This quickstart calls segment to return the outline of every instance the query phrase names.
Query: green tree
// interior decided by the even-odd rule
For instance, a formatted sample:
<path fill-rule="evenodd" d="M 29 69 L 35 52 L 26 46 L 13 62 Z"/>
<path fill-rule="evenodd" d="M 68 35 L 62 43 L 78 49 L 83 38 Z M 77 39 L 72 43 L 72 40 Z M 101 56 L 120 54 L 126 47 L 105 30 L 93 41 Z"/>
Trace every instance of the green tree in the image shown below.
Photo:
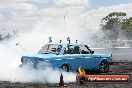
<path fill-rule="evenodd" d="M 109 39 L 113 39 L 111 40 L 115 39 L 114 40 L 118 39 L 119 34 L 123 34 L 124 32 L 125 30 L 126 32 L 126 27 L 128 26 L 125 26 L 130 24 L 127 23 L 124 25 L 125 22 L 127 22 L 126 19 L 126 13 L 122 12 L 113 12 L 111 13 L 105 17 L 101 20 L 101 29 L 105 32 L 106 36 L 105 37 Z M 123 29 L 124 27 L 124 31 Z"/>
<path fill-rule="evenodd" d="M 130 18 L 126 18 L 123 22 L 122 29 L 123 30 L 125 34 L 128 39 L 132 38 L 132 17 L 128 17 Z"/>

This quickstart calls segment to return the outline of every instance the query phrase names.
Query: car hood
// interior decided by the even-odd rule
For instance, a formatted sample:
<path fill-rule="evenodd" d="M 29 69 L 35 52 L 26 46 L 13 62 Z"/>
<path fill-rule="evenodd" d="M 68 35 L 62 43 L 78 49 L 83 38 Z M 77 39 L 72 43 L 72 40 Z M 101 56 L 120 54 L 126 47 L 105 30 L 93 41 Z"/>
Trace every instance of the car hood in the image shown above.
<path fill-rule="evenodd" d="M 99 54 L 95 53 L 94 55 L 93 53 L 93 56 L 98 57 L 111 57 L 111 54 Z"/>

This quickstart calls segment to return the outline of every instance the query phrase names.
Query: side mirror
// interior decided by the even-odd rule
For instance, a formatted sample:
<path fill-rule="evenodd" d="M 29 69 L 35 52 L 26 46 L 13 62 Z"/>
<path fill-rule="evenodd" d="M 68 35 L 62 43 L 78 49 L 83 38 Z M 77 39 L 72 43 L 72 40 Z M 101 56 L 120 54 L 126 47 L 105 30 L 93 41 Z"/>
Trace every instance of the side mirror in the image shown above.
<path fill-rule="evenodd" d="M 94 51 L 91 51 L 91 54 L 94 54 Z"/>

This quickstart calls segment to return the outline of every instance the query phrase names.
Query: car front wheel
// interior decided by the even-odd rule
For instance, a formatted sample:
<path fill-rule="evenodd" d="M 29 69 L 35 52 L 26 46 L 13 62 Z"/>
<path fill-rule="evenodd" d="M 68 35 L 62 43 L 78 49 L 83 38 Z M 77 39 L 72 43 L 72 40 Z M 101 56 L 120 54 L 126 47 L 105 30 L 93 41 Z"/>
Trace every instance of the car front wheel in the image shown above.
<path fill-rule="evenodd" d="M 106 71 L 107 73 L 109 69 L 109 65 L 107 60 L 102 60 L 99 66 L 99 71 L 105 73 Z"/>

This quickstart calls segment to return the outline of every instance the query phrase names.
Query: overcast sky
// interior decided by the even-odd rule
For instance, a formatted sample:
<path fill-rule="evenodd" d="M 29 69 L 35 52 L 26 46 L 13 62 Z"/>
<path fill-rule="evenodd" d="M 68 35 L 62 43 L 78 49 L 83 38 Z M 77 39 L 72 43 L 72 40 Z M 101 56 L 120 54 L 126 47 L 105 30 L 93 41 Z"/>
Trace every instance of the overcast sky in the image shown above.
<path fill-rule="evenodd" d="M 91 10 L 92 8 L 96 8 L 96 9 L 103 6 L 107 7 L 108 6 L 121 4 L 125 4 L 132 3 L 132 0 L 91 0 Z"/>
<path fill-rule="evenodd" d="M 0 0 L 0 29 L 17 29 L 25 31 L 28 30 L 32 29 L 38 22 L 42 22 L 42 19 L 47 19 L 53 21 L 53 20 L 62 18 L 65 16 L 72 21 L 78 22 L 80 25 L 84 25 L 88 28 L 90 28 L 97 29 L 99 25 L 100 20 L 111 12 L 116 11 L 126 12 L 128 17 L 131 16 L 132 16 L 132 0 Z"/>

